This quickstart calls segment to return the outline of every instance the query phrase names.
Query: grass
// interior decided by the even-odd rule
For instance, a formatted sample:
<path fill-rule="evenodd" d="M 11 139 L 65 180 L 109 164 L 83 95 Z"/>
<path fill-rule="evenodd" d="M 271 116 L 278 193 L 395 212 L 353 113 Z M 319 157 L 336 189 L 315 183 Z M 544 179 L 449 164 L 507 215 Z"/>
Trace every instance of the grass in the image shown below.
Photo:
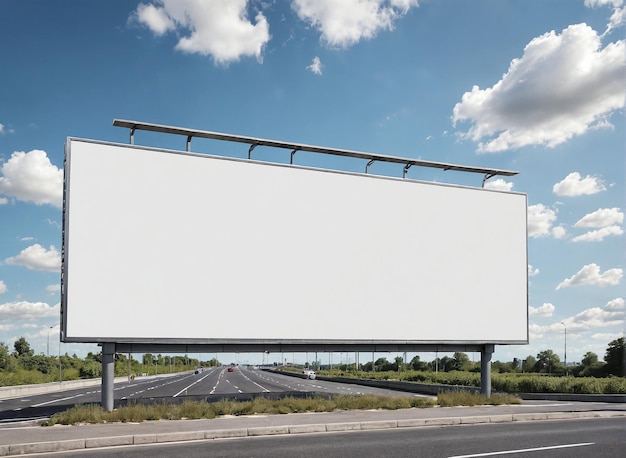
<path fill-rule="evenodd" d="M 491 405 L 501 405 L 520 404 L 520 399 L 515 396 L 507 394 L 493 394 L 488 398 L 482 394 L 473 393 L 461 391 L 447 391 L 449 392 L 439 393 L 437 399 L 437 404 L 443 407 L 462 406 Z"/>
<path fill-rule="evenodd" d="M 58 424 L 70 425 L 87 423 L 138 422 L 154 420 L 209 419 L 227 415 L 282 414 L 308 412 L 330 412 L 344 410 L 367 410 L 376 409 L 391 410 L 411 408 L 426 408 L 436 406 L 465 406 L 489 404 L 494 405 L 520 403 L 519 399 L 509 395 L 493 395 L 488 399 L 479 394 L 460 392 L 440 393 L 437 400 L 414 397 L 401 397 L 366 395 L 340 395 L 327 398 L 319 396 L 310 398 L 298 399 L 291 397 L 275 400 L 259 397 L 249 401 L 239 401 L 223 400 L 212 403 L 197 401 L 184 401 L 179 404 L 156 403 L 148 405 L 134 404 L 120 407 L 108 413 L 100 405 L 81 405 L 53 415 L 49 420 L 42 422 L 43 427 Z"/>
<path fill-rule="evenodd" d="M 511 393 L 562 393 L 585 394 L 626 394 L 626 377 L 612 377 L 600 378 L 592 377 L 552 376 L 545 374 L 523 373 L 492 373 L 492 389 L 499 391 Z M 380 380 L 392 380 L 419 383 L 479 387 L 481 382 L 480 373 L 462 371 L 440 372 L 409 371 L 396 372 L 394 371 L 378 372 L 318 371 L 318 375 L 332 377 L 336 376 Z"/>

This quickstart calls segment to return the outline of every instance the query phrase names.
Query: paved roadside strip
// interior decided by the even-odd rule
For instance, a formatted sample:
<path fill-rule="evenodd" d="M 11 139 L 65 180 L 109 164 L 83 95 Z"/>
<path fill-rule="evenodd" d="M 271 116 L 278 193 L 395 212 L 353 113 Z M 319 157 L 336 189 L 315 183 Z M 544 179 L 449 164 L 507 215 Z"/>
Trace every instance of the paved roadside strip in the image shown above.
<path fill-rule="evenodd" d="M 207 420 L 171 420 L 136 423 L 49 427 L 33 426 L 0 428 L 0 456 L 10 456 L 120 446 L 140 445 L 171 442 L 277 435 L 424 427 L 434 427 L 532 421 L 626 417 L 626 404 L 597 404 L 581 407 L 564 403 L 543 405 L 459 407 L 423 409 L 405 409 L 393 411 L 348 411 L 325 413 L 230 417 Z"/>

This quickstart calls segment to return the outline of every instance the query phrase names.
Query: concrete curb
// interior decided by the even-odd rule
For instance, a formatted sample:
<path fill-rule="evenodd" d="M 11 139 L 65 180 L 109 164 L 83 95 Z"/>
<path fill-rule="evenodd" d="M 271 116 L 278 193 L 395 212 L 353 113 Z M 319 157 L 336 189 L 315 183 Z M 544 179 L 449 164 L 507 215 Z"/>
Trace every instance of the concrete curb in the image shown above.
<path fill-rule="evenodd" d="M 376 430 L 386 429 L 481 424 L 572 419 L 626 417 L 626 411 L 585 411 L 577 412 L 526 413 L 485 416 L 451 417 L 420 419 L 391 420 L 283 426 L 256 427 L 215 430 L 128 435 L 94 438 L 7 445 L 0 446 L 0 456 L 11 456 L 27 454 L 45 453 L 118 446 L 125 446 L 172 442 L 251 437 L 274 435 Z"/>

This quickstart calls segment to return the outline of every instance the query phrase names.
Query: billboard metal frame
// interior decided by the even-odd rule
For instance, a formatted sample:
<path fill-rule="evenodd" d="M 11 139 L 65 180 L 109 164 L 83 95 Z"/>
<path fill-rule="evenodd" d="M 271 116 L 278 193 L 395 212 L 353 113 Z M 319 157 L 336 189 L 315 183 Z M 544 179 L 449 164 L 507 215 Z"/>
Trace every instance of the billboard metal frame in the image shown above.
<path fill-rule="evenodd" d="M 481 353 L 481 391 L 489 396 L 491 391 L 491 373 L 490 366 L 491 356 L 494 350 L 494 342 L 487 341 L 465 342 L 449 341 L 438 343 L 401 342 L 351 341 L 301 342 L 296 341 L 270 342 L 263 342 L 256 340 L 249 342 L 243 339 L 212 343 L 206 340 L 196 343 L 190 342 L 178 343 L 174 340 L 149 342 L 131 339 L 117 341 L 113 340 L 99 340 L 103 353 L 103 371 L 102 404 L 108 411 L 113 409 L 113 365 L 115 353 L 133 353 L 156 352 L 164 353 L 189 352 L 211 353 L 222 352 L 253 352 L 262 351 L 277 352 L 322 351 L 389 352 L 447 352 L 460 351 Z M 190 151 L 192 138 L 201 138 L 234 142 L 247 144 L 249 160 L 254 149 L 260 146 L 290 150 L 290 164 L 293 164 L 293 157 L 298 151 L 347 157 L 366 160 L 365 173 L 369 173 L 369 167 L 375 162 L 383 162 L 403 165 L 403 178 L 405 178 L 409 169 L 414 166 L 479 174 L 483 175 L 482 186 L 490 178 L 497 176 L 515 176 L 518 172 L 513 171 L 418 160 L 404 157 L 391 156 L 258 138 L 133 121 L 114 119 L 113 126 L 130 128 L 130 145 L 134 144 L 134 132 L 140 130 L 186 136 L 186 151 Z M 64 248 L 62 283 L 64 279 L 65 267 L 65 246 L 66 242 L 64 233 Z M 64 232 L 67 228 L 65 218 L 65 205 L 67 188 L 64 192 Z"/>

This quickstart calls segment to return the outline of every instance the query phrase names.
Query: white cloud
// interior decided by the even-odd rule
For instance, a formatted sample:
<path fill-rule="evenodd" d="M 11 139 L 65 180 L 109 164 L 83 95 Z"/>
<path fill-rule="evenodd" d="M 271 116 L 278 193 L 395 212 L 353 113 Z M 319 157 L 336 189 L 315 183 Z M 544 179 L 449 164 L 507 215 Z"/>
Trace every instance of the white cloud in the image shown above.
<path fill-rule="evenodd" d="M 39 150 L 33 150 L 27 153 L 23 152 L 14 152 L 9 160 L 3 164 L 0 170 L 0 193 L 28 202 L 33 202 L 39 205 L 48 204 L 61 208 L 62 204 L 63 182 L 63 170 L 58 168 L 51 163 L 45 151 Z"/>
<path fill-rule="evenodd" d="M 317 56 L 315 56 L 312 61 L 311 65 L 307 66 L 306 69 L 311 71 L 311 72 L 315 74 L 320 75 L 322 74 L 322 66 L 320 58 Z"/>
<path fill-rule="evenodd" d="M 60 312 L 60 304 L 56 304 L 55 306 L 50 306 L 49 304 L 41 302 L 30 302 L 23 301 L 19 302 L 12 302 L 0 304 L 0 318 L 3 320 L 31 320 L 41 318 L 58 316 Z"/>
<path fill-rule="evenodd" d="M 605 306 L 605 310 L 613 311 L 620 310 L 624 310 L 625 308 L 625 302 L 624 298 L 617 298 L 609 301 Z"/>
<path fill-rule="evenodd" d="M 493 87 L 482 90 L 477 86 L 462 96 L 462 101 L 453 108 L 453 122 L 468 121 L 473 123 L 468 131 L 459 135 L 478 143 L 478 152 L 496 152 L 531 145 L 542 145 L 553 147 L 585 132 L 600 122 L 605 122 L 613 111 L 624 107 L 625 95 L 623 76 L 626 65 L 626 44 L 624 40 L 608 44 L 602 49 L 601 37 L 587 24 L 576 24 L 564 29 L 560 35 L 552 31 L 534 39 L 525 47 L 523 56 L 512 61 L 506 74 Z"/>
<path fill-rule="evenodd" d="M 610 18 L 609 23 L 605 32 L 605 34 L 609 33 L 613 29 L 625 24 L 626 22 L 626 6 L 621 8 L 616 8 Z"/>
<path fill-rule="evenodd" d="M 623 0 L 585 0 L 584 4 L 588 7 L 606 6 L 607 5 L 616 8 L 622 5 L 623 4 Z"/>
<path fill-rule="evenodd" d="M 24 266 L 31 270 L 39 270 L 55 272 L 60 272 L 61 266 L 61 255 L 54 246 L 50 246 L 50 250 L 47 250 L 39 244 L 35 244 L 24 249 L 17 256 L 4 259 L 7 264 Z"/>
<path fill-rule="evenodd" d="M 6 205 L 8 203 L 8 199 L 3 197 L 0 197 L 0 205 Z"/>
<path fill-rule="evenodd" d="M 615 28 L 626 23 L 626 8 L 623 7 L 623 0 L 585 0 L 585 6 L 590 7 L 594 7 L 609 6 L 613 8 L 613 12 L 610 18 L 609 23 L 606 30 L 603 35 L 607 34 Z"/>
<path fill-rule="evenodd" d="M 46 292 L 48 292 L 49 295 L 52 295 L 56 294 L 60 292 L 60 284 L 52 284 L 54 285 L 49 285 L 45 288 Z"/>
<path fill-rule="evenodd" d="M 553 234 L 553 230 L 552 226 L 557 218 L 556 211 L 541 204 L 528 206 L 528 237 L 544 237 Z"/>
<path fill-rule="evenodd" d="M 537 317 L 550 317 L 553 315 L 555 308 L 553 304 L 549 303 L 545 303 L 540 307 L 536 308 L 529 305 L 529 315 Z"/>
<path fill-rule="evenodd" d="M 321 32 L 321 42 L 333 48 L 347 48 L 364 39 L 372 39 L 380 30 L 393 30 L 395 21 L 408 12 L 410 8 L 419 6 L 417 0 L 293 0 L 292 7 L 300 19 L 308 23 Z"/>
<path fill-rule="evenodd" d="M 513 183 L 505 181 L 504 179 L 498 178 L 498 179 L 491 181 L 486 181 L 484 185 L 485 189 L 490 189 L 502 191 L 511 191 L 513 187 Z"/>
<path fill-rule="evenodd" d="M 621 224 L 624 219 L 624 213 L 618 208 L 602 208 L 586 215 L 575 223 L 574 227 L 595 228 L 599 228 Z"/>
<path fill-rule="evenodd" d="M 533 323 L 529 323 L 529 338 L 531 342 L 536 339 L 543 337 L 544 330 L 542 326 Z"/>
<path fill-rule="evenodd" d="M 136 19 L 141 23 L 149 27 L 150 29 L 155 35 L 160 36 L 171 30 L 175 30 L 175 23 L 167 14 L 163 8 L 158 8 L 151 4 L 146 4 L 140 3 L 136 10 Z"/>
<path fill-rule="evenodd" d="M 552 228 L 551 235 L 556 239 L 563 239 L 567 235 L 566 230 L 562 225 Z"/>
<path fill-rule="evenodd" d="M 224 65 L 237 61 L 242 57 L 251 56 L 262 62 L 262 50 L 270 39 L 269 25 L 262 12 L 257 12 L 254 25 L 247 17 L 248 0 L 157 0 L 150 4 L 140 4 L 130 18 L 146 26 L 158 36 L 170 31 L 175 31 L 180 37 L 176 46 L 177 50 L 188 53 L 197 53 L 204 56 L 211 56 L 215 63 Z"/>
<path fill-rule="evenodd" d="M 616 235 L 622 235 L 623 231 L 621 227 L 614 225 L 591 231 L 573 238 L 571 242 L 599 242 L 604 240 L 607 236 Z"/>
<path fill-rule="evenodd" d="M 577 172 L 572 172 L 566 176 L 563 180 L 553 186 L 553 192 L 560 196 L 570 196 L 591 195 L 606 190 L 604 182 L 597 177 L 595 177 L 588 175 L 584 178 Z"/>
<path fill-rule="evenodd" d="M 4 281 L 0 280 L 0 294 L 3 294 L 7 292 L 7 287 Z"/>
<path fill-rule="evenodd" d="M 572 239 L 573 242 L 595 242 L 604 240 L 605 237 L 613 235 L 622 235 L 624 230 L 618 225 L 623 223 L 624 217 L 624 213 L 618 208 L 601 208 L 586 215 L 575 223 L 574 227 L 581 228 L 599 228 L 601 229 L 591 231 Z"/>
<path fill-rule="evenodd" d="M 568 332 L 571 330 L 573 332 L 587 330 L 591 328 L 601 328 L 611 326 L 619 326 L 623 324 L 624 320 L 624 311 L 611 311 L 598 307 L 587 309 L 563 321 L 567 328 Z M 553 324 L 554 330 L 558 324 Z"/>
<path fill-rule="evenodd" d="M 538 275 L 540 272 L 541 271 L 537 268 L 534 268 L 534 270 L 532 265 L 528 265 L 528 276 L 531 277 Z"/>
<path fill-rule="evenodd" d="M 614 326 L 623 326 L 625 317 L 624 309 L 611 309 L 608 305 L 604 308 L 596 307 L 586 309 L 575 315 L 545 326 L 534 324 L 529 324 L 529 330 L 532 337 L 539 340 L 546 333 L 551 333 L 562 334 L 567 328 L 568 337 L 573 334 L 578 334 L 598 328 L 603 329 Z M 590 336 L 592 339 L 596 339 L 608 342 L 616 338 L 614 334 L 606 333 L 597 333 Z"/>
<path fill-rule="evenodd" d="M 624 337 L 624 333 L 596 333 L 592 335 L 591 334 L 591 338 L 595 340 L 598 340 L 602 342 L 610 342 L 614 340 L 616 340 L 622 337 Z"/>
<path fill-rule="evenodd" d="M 586 265 L 570 278 L 564 280 L 557 286 L 557 290 L 565 287 L 585 285 L 590 285 L 602 287 L 613 286 L 619 284 L 623 274 L 623 270 L 619 268 L 610 269 L 600 274 L 600 268 L 597 264 L 593 263 L 592 264 Z"/>
<path fill-rule="evenodd" d="M 0 123 L 0 135 L 5 133 L 5 129 L 4 125 Z"/>

